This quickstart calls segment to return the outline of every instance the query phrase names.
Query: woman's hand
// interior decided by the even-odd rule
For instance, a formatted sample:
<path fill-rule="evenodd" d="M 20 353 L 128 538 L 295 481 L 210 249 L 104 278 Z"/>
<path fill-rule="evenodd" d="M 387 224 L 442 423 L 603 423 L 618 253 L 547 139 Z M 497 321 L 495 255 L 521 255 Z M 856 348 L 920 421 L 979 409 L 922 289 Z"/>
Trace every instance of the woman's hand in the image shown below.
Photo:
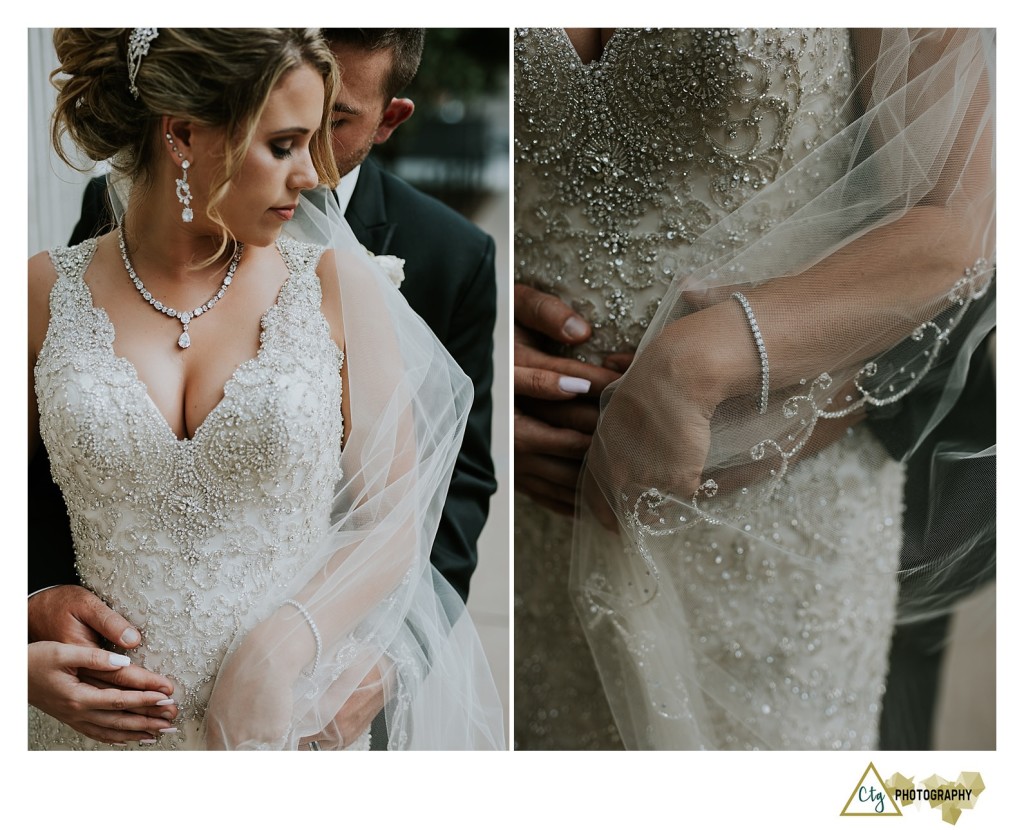
<path fill-rule="evenodd" d="M 621 518 L 632 511 L 641 495 L 652 488 L 686 502 L 705 484 L 705 469 L 711 445 L 711 420 L 718 406 L 729 398 L 746 395 L 753 409 L 760 376 L 760 366 L 745 313 L 732 299 L 704 308 L 671 323 L 630 361 L 629 355 L 611 356 L 612 366 L 628 368 L 604 408 L 588 460 L 587 501 L 605 528 L 614 529 L 611 510 Z M 605 500 L 594 499 L 595 483 L 600 482 Z"/>
<path fill-rule="evenodd" d="M 386 664 L 389 673 L 392 666 L 387 657 L 382 657 L 381 662 L 375 665 L 367 674 L 358 688 L 354 690 L 342 706 L 333 720 L 318 734 L 304 739 L 300 742 L 299 749 L 309 749 L 309 742 L 316 741 L 322 750 L 341 750 L 350 745 L 369 730 L 375 717 L 381 712 L 385 705 L 387 697 L 385 686 L 386 675 L 382 673 L 381 666 Z M 343 674 L 337 684 L 350 682 Z"/>
<path fill-rule="evenodd" d="M 295 682 L 315 657 L 315 644 L 307 622 L 293 607 L 285 605 L 255 627 L 222 665 L 207 710 L 207 748 L 213 750 L 252 749 L 284 749 L 292 723 Z"/>
<path fill-rule="evenodd" d="M 152 741 L 174 730 L 170 723 L 177 711 L 165 690 L 171 686 L 167 679 L 139 667 L 130 666 L 127 657 L 93 647 L 41 641 L 29 644 L 29 703 L 92 739 L 115 744 L 124 744 L 129 741 Z M 100 688 L 85 677 L 86 672 L 98 677 L 111 676 L 110 687 Z M 130 683 L 135 688 L 119 688 Z"/>
<path fill-rule="evenodd" d="M 610 529 L 614 526 L 608 506 L 591 496 L 595 480 L 602 483 L 605 498 L 620 517 L 633 510 L 640 495 L 652 487 L 683 502 L 694 498 L 710 476 L 715 480 L 714 492 L 727 492 L 765 481 L 766 466 L 755 462 L 711 471 L 706 470 L 711 441 L 711 419 L 720 405 L 756 407 L 761 378 L 759 359 L 742 306 L 729 297 L 672 323 L 635 358 L 604 409 L 588 462 L 587 500 L 603 524 Z M 842 436 L 864 417 L 862 408 L 841 419 L 821 419 L 809 441 L 789 461 L 793 462 L 816 453 Z M 834 395 L 841 400 L 855 391 L 849 384 Z"/>
<path fill-rule="evenodd" d="M 270 661 L 257 663 L 235 659 L 235 654 L 218 679 L 207 713 L 207 750 L 260 749 L 282 749 L 288 737 L 292 717 L 294 676 L 289 672 L 275 668 Z"/>
<path fill-rule="evenodd" d="M 283 749 L 291 737 L 295 681 L 307 667 L 314 654 L 307 621 L 287 605 L 254 629 L 225 663 L 213 692 L 207 712 L 207 749 Z M 337 698 L 338 712 L 319 734 L 300 738 L 299 749 L 308 749 L 309 741 L 317 741 L 323 749 L 341 749 L 365 733 L 387 700 L 387 686 L 393 667 L 388 657 L 381 657 L 352 692 L 352 678 L 343 674 L 319 699 L 325 703 Z"/>
<path fill-rule="evenodd" d="M 640 494 L 652 487 L 689 499 L 699 487 L 711 440 L 710 420 L 721 397 L 721 387 L 714 367 L 692 348 L 688 335 L 669 326 L 661 336 L 647 347 L 634 361 L 613 392 L 602 414 L 597 435 L 588 458 L 589 471 L 597 481 L 604 483 L 604 494 L 619 514 L 631 510 Z M 605 512 L 598 505 L 598 515 Z"/>

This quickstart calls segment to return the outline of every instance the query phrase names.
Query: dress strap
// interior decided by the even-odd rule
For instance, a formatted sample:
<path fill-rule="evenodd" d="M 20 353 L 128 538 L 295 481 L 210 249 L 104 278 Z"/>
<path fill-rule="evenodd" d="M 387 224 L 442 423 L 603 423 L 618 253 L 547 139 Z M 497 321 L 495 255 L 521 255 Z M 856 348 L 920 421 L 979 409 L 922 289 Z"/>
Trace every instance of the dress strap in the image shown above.
<path fill-rule="evenodd" d="M 319 309 L 322 299 L 321 287 L 316 270 L 320 259 L 325 249 L 321 246 L 297 241 L 289 237 L 280 237 L 276 245 L 290 274 L 282 287 L 278 305 L 288 307 L 297 302 L 299 307 L 304 309 L 303 313 L 307 313 L 314 308 Z"/>
<path fill-rule="evenodd" d="M 75 281 L 80 281 L 89 265 L 97 249 L 97 239 L 90 238 L 75 246 L 59 246 L 48 251 L 48 254 L 58 276 L 58 280 L 63 279 Z"/>
<path fill-rule="evenodd" d="M 288 277 L 281 289 L 277 302 L 264 315 L 261 343 L 265 345 L 272 340 L 280 347 L 290 343 L 305 354 L 337 355 L 337 365 L 333 368 L 340 368 L 343 356 L 331 337 L 329 325 L 321 312 L 323 298 L 320 280 L 316 270 L 325 248 L 319 245 L 302 242 L 283 236 L 276 243 L 288 271 Z"/>
<path fill-rule="evenodd" d="M 325 249 L 321 246 L 297 241 L 288 237 L 281 237 L 278 241 L 277 245 L 292 278 L 303 278 L 310 275 L 314 276 L 320 259 Z"/>
<path fill-rule="evenodd" d="M 50 313 L 51 323 L 68 315 L 79 315 L 92 309 L 92 297 L 83 277 L 97 250 L 97 240 L 93 238 L 74 246 L 60 246 L 49 250 L 48 254 L 56 272 L 57 278 L 50 292 Z"/>
<path fill-rule="evenodd" d="M 114 339 L 114 329 L 104 311 L 94 307 L 91 292 L 83 277 L 97 250 L 97 239 L 89 239 L 75 246 L 60 246 L 47 251 L 57 276 L 49 296 L 49 318 L 45 337 L 37 359 L 37 396 L 42 400 L 39 387 L 44 366 L 52 371 L 81 355 L 94 349 L 112 346 Z"/>

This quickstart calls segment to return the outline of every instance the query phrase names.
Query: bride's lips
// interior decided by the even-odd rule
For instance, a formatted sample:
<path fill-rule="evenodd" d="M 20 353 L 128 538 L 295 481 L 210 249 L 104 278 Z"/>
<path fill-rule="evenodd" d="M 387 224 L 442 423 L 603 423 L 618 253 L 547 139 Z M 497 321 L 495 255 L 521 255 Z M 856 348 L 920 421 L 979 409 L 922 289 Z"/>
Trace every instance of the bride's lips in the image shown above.
<path fill-rule="evenodd" d="M 284 221 L 288 221 L 292 219 L 295 209 L 295 205 L 288 206 L 276 207 L 269 209 L 279 216 Z"/>

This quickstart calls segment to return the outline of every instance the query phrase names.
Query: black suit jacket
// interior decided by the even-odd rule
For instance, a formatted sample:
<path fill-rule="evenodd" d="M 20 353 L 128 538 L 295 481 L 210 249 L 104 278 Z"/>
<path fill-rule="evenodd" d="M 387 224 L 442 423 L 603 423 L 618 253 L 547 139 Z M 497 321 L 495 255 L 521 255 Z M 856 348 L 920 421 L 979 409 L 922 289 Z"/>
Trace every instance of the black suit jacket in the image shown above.
<path fill-rule="evenodd" d="M 459 214 L 367 160 L 363 165 L 346 215 L 358 240 L 373 253 L 394 255 L 405 260 L 405 279 L 400 289 L 410 305 L 427 323 L 473 382 L 474 400 L 431 555 L 431 562 L 464 599 L 468 597 L 469 582 L 477 561 L 477 540 L 488 514 L 489 496 L 497 489 L 490 450 L 493 333 L 496 317 L 496 287 L 493 240 Z M 60 492 L 50 477 L 48 456 L 41 448 L 29 468 L 29 590 L 76 581 L 69 524 Z M 91 179 L 84 194 L 82 215 L 71 238 L 72 245 L 110 229 L 111 225 L 104 177 Z"/>

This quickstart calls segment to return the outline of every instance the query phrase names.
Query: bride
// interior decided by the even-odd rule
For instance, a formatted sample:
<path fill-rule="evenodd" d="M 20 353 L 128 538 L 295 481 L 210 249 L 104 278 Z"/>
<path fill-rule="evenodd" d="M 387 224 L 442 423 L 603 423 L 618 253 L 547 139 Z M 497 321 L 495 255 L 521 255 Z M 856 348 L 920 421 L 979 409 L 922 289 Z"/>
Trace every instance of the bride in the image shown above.
<path fill-rule="evenodd" d="M 338 68 L 316 29 L 60 30 L 53 34 L 59 61 L 54 146 L 67 134 L 92 160 L 113 159 L 118 229 L 102 238 L 35 256 L 29 261 L 30 453 L 41 436 L 69 510 L 81 582 L 141 631 L 140 662 L 172 684 L 178 724 L 141 745 L 163 748 L 368 748 L 368 735 L 342 735 L 338 712 L 353 695 L 382 689 L 390 749 L 502 747 L 501 709 L 468 613 L 442 579 L 434 579 L 427 559 L 473 393 L 464 376 L 422 322 L 411 313 L 380 266 L 356 243 L 328 191 L 310 189 L 337 183 L 329 125 Z M 30 707 L 30 746 L 40 749 L 107 747 Z M 165 693 L 140 691 L 125 729 L 147 729 Z M 69 650 L 30 644 L 30 669 L 71 660 Z"/>
<path fill-rule="evenodd" d="M 954 443 L 936 447 L 924 496 L 930 538 L 913 561 L 901 561 L 904 466 L 862 421 L 867 413 L 913 450 L 921 446 L 961 395 L 971 354 L 994 324 L 994 309 L 983 302 L 994 275 L 994 34 L 960 30 L 518 30 L 516 37 L 516 279 L 564 300 L 592 326 L 590 339 L 540 367 L 570 380 L 545 396 L 568 401 L 600 374 L 563 358 L 609 367 L 636 351 L 627 372 L 603 393 L 601 414 L 582 469 L 563 458 L 533 457 L 523 487 L 536 501 L 558 509 L 581 483 L 574 523 L 524 501 L 516 506 L 517 747 L 521 748 L 867 749 L 876 746 L 890 640 L 896 622 L 939 614 L 992 563 L 979 560 L 975 547 L 991 533 L 955 483 L 975 458 Z M 579 431 L 550 405 L 521 399 L 524 414 Z M 901 409 L 912 396 L 924 397 L 924 418 Z M 565 612 L 568 581 L 581 626 Z"/>

